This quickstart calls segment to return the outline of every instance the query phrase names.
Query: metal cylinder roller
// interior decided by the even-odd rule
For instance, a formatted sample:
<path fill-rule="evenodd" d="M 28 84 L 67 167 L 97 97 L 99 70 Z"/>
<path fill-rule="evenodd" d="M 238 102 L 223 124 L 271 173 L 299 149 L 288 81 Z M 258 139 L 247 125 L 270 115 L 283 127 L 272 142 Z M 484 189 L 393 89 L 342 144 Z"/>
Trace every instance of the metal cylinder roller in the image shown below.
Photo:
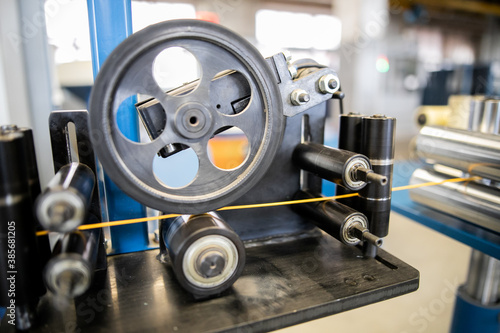
<path fill-rule="evenodd" d="M 293 209 L 327 233 L 343 243 L 349 245 L 356 245 L 363 241 L 370 243 L 377 247 L 382 245 L 382 240 L 369 232 L 367 218 L 361 213 L 347 206 L 336 201 L 331 200 L 329 201 L 313 202 L 294 205 Z M 295 197 L 297 199 L 307 199 L 316 198 L 320 196 L 309 192 L 300 190 Z"/>
<path fill-rule="evenodd" d="M 459 183 L 453 183 L 449 182 L 436 186 L 423 187 L 410 190 L 410 197 L 415 201 L 424 205 L 444 212 L 500 233 L 500 226 L 498 222 L 500 219 L 500 190 L 492 186 L 487 186 L 473 182 Z M 429 182 L 441 182 L 449 177 L 425 168 L 416 169 L 411 178 L 410 184 L 417 184 Z"/>
<path fill-rule="evenodd" d="M 53 251 L 53 256 L 47 265 L 44 271 L 44 279 L 48 288 L 58 297 L 62 300 L 73 298 L 82 295 L 90 287 L 94 273 L 98 256 L 99 246 L 101 235 L 101 229 L 93 229 L 88 231 L 74 231 L 67 233 L 60 238 L 56 244 Z"/>
<path fill-rule="evenodd" d="M 350 190 L 356 191 L 366 186 L 367 182 L 379 182 L 383 185 L 387 183 L 387 179 L 372 172 L 370 162 L 366 156 L 345 150 L 332 148 L 317 143 L 309 142 L 305 142 L 296 146 L 293 155 L 293 161 L 299 167 L 325 179 L 345 187 Z"/>
<path fill-rule="evenodd" d="M 480 132 L 493 134 L 500 135 L 500 100 L 496 99 L 487 99 L 484 103 L 484 115 L 481 124 L 480 128 Z"/>
<path fill-rule="evenodd" d="M 380 115 L 376 115 L 369 117 L 364 117 L 362 121 L 363 140 L 361 152 L 369 158 L 374 172 L 388 178 L 387 186 L 382 186 L 374 181 L 360 191 L 359 207 L 360 211 L 364 213 L 368 219 L 371 232 L 379 237 L 383 237 L 387 236 L 389 229 L 389 223 L 391 207 L 392 176 L 394 153 L 394 142 L 396 119 Z M 376 256 L 377 248 L 367 243 L 365 249 L 365 255 L 373 257 Z"/>
<path fill-rule="evenodd" d="M 35 224 L 28 180 L 28 173 L 26 161 L 24 134 L 19 132 L 13 133 L 0 133 L 0 215 L 3 219 L 0 223 L 0 268 L 0 306 L 8 308 L 7 316 L 11 311 L 15 311 L 16 328 L 20 330 L 26 330 L 33 326 L 35 319 L 34 314 L 39 298 L 45 291 L 42 278 L 37 240 L 35 234 Z M 12 294 L 12 286 L 14 286 L 14 294 Z"/>
<path fill-rule="evenodd" d="M 362 119 L 363 115 L 353 112 L 346 114 L 341 114 L 339 121 L 339 137 L 338 148 L 358 153 L 361 151 L 362 129 Z M 357 207 L 358 197 L 352 197 L 340 199 L 341 202 L 351 207 Z M 336 195 L 341 195 L 350 194 L 356 192 L 340 186 L 336 186 Z"/>
<path fill-rule="evenodd" d="M 24 127 L 19 127 L 16 125 L 4 125 L 0 127 L 0 134 L 15 133 L 20 133 L 24 136 L 22 137 L 23 145 L 23 151 L 25 155 L 25 162 L 27 170 L 29 192 L 32 205 L 34 205 L 37 197 L 40 195 L 41 191 L 37 162 L 32 129 Z M 43 268 L 50 258 L 51 254 L 51 250 L 48 235 L 38 236 L 37 240 L 40 258 L 40 269 L 44 269 Z M 35 222 L 37 232 L 43 229 L 38 220 Z M 46 289 L 43 289 L 43 294 Z"/>
<path fill-rule="evenodd" d="M 417 137 L 416 144 L 416 151 L 418 156 L 425 161 L 432 164 L 436 163 L 459 169 L 472 175 L 478 176 L 497 181 L 500 181 L 500 136 L 492 134 L 481 133 L 449 128 L 431 127 L 423 127 Z"/>
<path fill-rule="evenodd" d="M 174 272 L 178 281 L 185 289 L 196 297 L 205 297 L 218 294 L 231 286 L 241 274 L 245 261 L 245 248 L 239 236 L 215 213 L 209 213 L 198 215 L 184 215 L 171 220 L 162 221 L 162 234 L 164 244 L 168 250 Z"/>
<path fill-rule="evenodd" d="M 83 223 L 87 214 L 90 205 L 95 184 L 95 176 L 91 169 L 85 165 L 78 163 L 71 163 L 61 168 L 49 183 L 47 188 L 37 201 L 36 208 L 36 214 L 41 224 L 48 230 L 60 232 L 68 232 L 74 230 Z"/>
<path fill-rule="evenodd" d="M 359 153 L 361 151 L 362 129 L 362 121 L 363 115 L 357 113 L 341 114 L 340 116 L 339 125 L 339 141 L 338 148 L 346 150 Z"/>

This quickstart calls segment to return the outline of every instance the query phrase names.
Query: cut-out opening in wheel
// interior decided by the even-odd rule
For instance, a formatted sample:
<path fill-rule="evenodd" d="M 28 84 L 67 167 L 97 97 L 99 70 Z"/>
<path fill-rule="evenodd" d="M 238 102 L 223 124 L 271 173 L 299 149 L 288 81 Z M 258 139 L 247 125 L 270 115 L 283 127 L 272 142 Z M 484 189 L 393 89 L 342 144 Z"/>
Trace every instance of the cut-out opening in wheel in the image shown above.
<path fill-rule="evenodd" d="M 192 148 L 184 146 L 184 149 L 177 152 L 165 158 L 161 157 L 159 153 L 153 160 L 153 171 L 158 181 L 165 186 L 171 188 L 181 188 L 190 184 L 198 174 L 199 164 L 198 156 Z M 166 148 L 170 147 L 183 146 L 177 143 L 175 144 L 167 145 Z"/>
<path fill-rule="evenodd" d="M 210 105 L 221 113 L 227 115 L 235 115 L 244 111 L 250 103 L 252 91 L 249 83 L 246 77 L 240 72 L 232 70 L 225 70 L 216 74 L 210 83 Z"/>
<path fill-rule="evenodd" d="M 168 94 L 177 95 L 185 95 L 195 90 L 199 83 L 201 69 L 200 65 L 194 55 L 187 50 L 181 47 L 170 47 L 165 49 L 157 55 L 153 63 L 153 77 L 160 88 Z"/>
<path fill-rule="evenodd" d="M 208 148 L 208 155 L 213 165 L 220 169 L 227 170 L 233 170 L 243 165 L 247 158 L 250 150 L 248 138 L 242 130 L 237 127 L 231 127 L 229 128 L 221 129 L 209 140 L 207 150 Z"/>

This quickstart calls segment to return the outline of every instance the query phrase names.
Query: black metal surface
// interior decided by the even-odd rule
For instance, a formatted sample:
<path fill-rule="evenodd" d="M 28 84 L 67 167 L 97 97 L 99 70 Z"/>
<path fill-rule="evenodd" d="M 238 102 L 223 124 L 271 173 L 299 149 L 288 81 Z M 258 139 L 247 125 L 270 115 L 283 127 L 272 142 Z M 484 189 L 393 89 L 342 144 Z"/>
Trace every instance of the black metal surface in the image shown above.
<path fill-rule="evenodd" d="M 396 123 L 396 119 L 383 116 L 376 115 L 369 117 L 363 117 L 362 124 L 363 138 L 361 152 L 369 158 L 374 172 L 387 177 L 388 181 L 385 186 L 379 184 L 375 182 L 369 183 L 365 188 L 360 191 L 360 203 L 359 210 L 365 214 L 369 221 L 369 228 L 372 233 L 380 237 L 387 236 L 389 228 L 389 219 L 391 207 L 391 196 L 394 149 L 395 127 Z"/>
<path fill-rule="evenodd" d="M 50 308 L 50 297 L 45 297 L 41 303 L 40 310 L 47 322 L 34 332 L 71 332 L 75 331 L 90 332 L 264 332 L 323 317 L 415 291 L 418 287 L 419 272 L 381 249 L 378 259 L 362 259 L 359 248 L 346 246 L 326 235 L 319 238 L 302 239 L 291 242 L 247 249 L 247 263 L 242 275 L 231 288 L 218 298 L 196 301 L 178 285 L 171 270 L 157 261 L 157 251 L 141 252 L 110 257 L 107 281 L 104 288 L 93 290 L 79 299 L 74 309 L 58 314 Z"/>
<path fill-rule="evenodd" d="M 93 173 L 95 177 L 95 182 L 97 185 L 97 169 L 93 146 L 90 140 L 90 135 L 99 136 L 103 134 L 96 132 L 89 132 L 88 123 L 88 112 L 85 110 L 75 110 L 71 111 L 52 111 L 49 118 L 49 126 L 55 174 L 62 167 L 72 162 L 68 124 L 73 123 L 75 127 L 77 150 L 79 163 L 88 167 Z M 93 186 L 92 197 L 89 209 L 89 213 L 85 223 L 97 223 L 102 221 L 101 203 L 99 193 L 99 186 Z M 104 236 L 101 230 L 100 235 L 97 263 L 96 270 L 106 270 L 106 252 L 104 244 Z"/>
<path fill-rule="evenodd" d="M 7 125 L 5 126 L 1 126 L 0 131 L 4 133 L 11 132 L 19 132 L 23 134 L 23 142 L 25 157 L 25 162 L 28 174 L 28 180 L 29 190 L 33 206 L 36 199 L 41 192 L 41 188 L 36 158 L 36 154 L 33 137 L 33 133 L 30 128 L 22 127 L 18 127 L 15 125 Z M 39 254 L 41 262 L 40 262 L 42 269 L 51 257 L 51 250 L 48 235 L 37 237 Z M 36 231 L 44 230 L 37 220 L 36 223 Z"/>
<path fill-rule="evenodd" d="M 339 120 L 339 127 L 338 148 L 358 153 L 361 151 L 362 131 L 362 119 L 363 115 L 355 113 L 350 113 L 348 114 L 341 114 Z M 357 197 L 340 199 L 339 201 L 351 207 L 356 207 Z M 337 186 L 336 189 L 336 195 L 350 194 L 354 192 L 343 187 Z"/>
<path fill-rule="evenodd" d="M 50 114 L 49 121 L 49 128 L 50 132 L 54 166 L 54 172 L 57 173 L 60 168 L 72 162 L 69 145 L 70 145 L 68 126 L 69 123 L 73 123 L 75 126 L 79 163 L 85 165 L 91 169 L 95 176 L 97 176 L 97 172 L 93 147 L 90 139 L 90 135 L 88 127 L 88 112 L 85 110 L 75 110 L 73 111 L 54 111 Z M 100 221 L 101 219 L 101 211 L 99 197 L 99 191 L 98 186 L 94 186 L 92 193 L 92 199 L 89 211 L 94 216 Z M 99 136 L 101 133 L 93 133 L 93 135 Z"/>
<path fill-rule="evenodd" d="M 45 290 L 42 279 L 38 246 L 35 234 L 36 228 L 28 179 L 28 171 L 26 161 L 24 134 L 20 132 L 0 134 L 0 215 L 1 219 L 0 224 L 0 306 L 7 307 L 8 315 L 12 306 L 17 313 L 13 318 L 7 315 L 9 319 L 15 320 L 17 327 L 25 329 L 30 327 L 34 319 L 32 315 L 32 307 L 37 305 L 39 296 L 44 294 Z"/>

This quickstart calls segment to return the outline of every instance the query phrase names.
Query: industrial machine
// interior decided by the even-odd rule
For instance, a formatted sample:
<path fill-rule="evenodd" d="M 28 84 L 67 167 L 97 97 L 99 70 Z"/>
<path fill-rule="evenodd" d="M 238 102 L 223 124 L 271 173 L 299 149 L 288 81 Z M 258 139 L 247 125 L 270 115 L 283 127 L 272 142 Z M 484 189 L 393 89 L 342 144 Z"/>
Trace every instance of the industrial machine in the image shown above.
<path fill-rule="evenodd" d="M 50 127 L 56 175 L 43 193 L 28 187 L 29 173 L 26 166 L 35 171 L 27 130 L 5 129 L 0 135 L 2 215 L 16 222 L 16 246 L 26 246 L 25 255 L 17 261 L 17 279 L 30 273 L 30 282 L 19 280 L 16 289 L 26 294 L 26 299 L 16 301 L 13 315 L 17 329 L 47 332 L 61 330 L 110 330 L 117 331 L 160 330 L 185 331 L 270 330 L 397 296 L 418 289 L 418 271 L 380 249 L 389 226 L 395 119 L 379 115 L 341 114 L 339 148 L 324 146 L 324 127 L 330 99 L 343 100 L 339 79 L 335 71 L 307 58 L 293 62 L 283 52 L 266 59 L 246 40 L 219 25 L 193 20 L 176 20 L 156 24 L 128 37 L 110 54 L 95 80 L 88 111 L 56 111 L 51 114 Z M 160 212 L 158 218 L 158 250 L 115 255 L 105 258 L 106 245 L 111 253 L 115 240 L 109 244 L 99 223 L 110 216 L 107 211 L 115 208 L 103 188 L 102 170 L 119 189 L 139 203 Z M 165 91 L 155 79 L 153 62 L 162 51 L 175 47 L 189 52 L 199 61 L 199 79 Z M 230 138 L 236 128 L 247 141 L 236 163 L 225 167 L 214 160 L 213 138 Z M 173 160 L 177 167 L 188 150 L 195 156 L 196 174 L 181 185 L 167 182 L 158 173 L 170 173 L 171 163 L 158 170 L 155 160 Z M 50 257 L 37 258 L 47 252 L 46 234 L 40 229 L 36 240 L 34 219 L 22 215 L 35 216 L 43 228 L 58 235 Z M 322 197 L 322 178 L 337 184 L 338 201 Z M 125 119 L 131 123 L 140 119 L 144 136 L 134 138 L 122 124 Z M 10 241 L 5 237 L 0 239 L 2 271 L 7 267 Z M 9 307 L 7 276 L 2 275 L 2 306 Z M 10 226 L 1 222 L 2 235 L 8 235 Z M 45 296 L 41 276 L 50 292 Z M 23 197 L 23 202 L 8 199 L 14 196 Z M 7 312 L 2 327 L 11 318 Z M 102 169 L 94 161 L 94 150 Z"/>

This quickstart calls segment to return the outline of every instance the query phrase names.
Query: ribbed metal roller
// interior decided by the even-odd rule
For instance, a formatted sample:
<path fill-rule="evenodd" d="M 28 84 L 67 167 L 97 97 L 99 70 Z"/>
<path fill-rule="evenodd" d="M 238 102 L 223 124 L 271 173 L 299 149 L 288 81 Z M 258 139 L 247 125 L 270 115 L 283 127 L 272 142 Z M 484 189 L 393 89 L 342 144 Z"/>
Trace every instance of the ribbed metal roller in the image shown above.
<path fill-rule="evenodd" d="M 219 208 L 232 202 L 248 191 L 264 175 L 281 143 L 284 127 L 284 120 L 280 95 L 275 77 L 259 52 L 243 38 L 219 25 L 195 20 L 173 20 L 150 26 L 132 35 L 119 45 L 108 58 L 96 79 L 90 101 L 90 127 L 94 147 L 99 159 L 110 178 L 126 193 L 143 204 L 161 211 L 192 214 L 202 213 Z M 148 95 L 159 101 L 166 114 L 165 127 L 159 136 L 148 143 L 137 143 L 127 139 L 120 131 L 116 121 L 118 108 L 125 99 L 136 94 Z M 201 77 L 198 81 L 186 86 L 191 88 L 177 95 L 166 93 L 154 80 L 153 65 L 156 57 L 164 50 L 172 47 L 180 47 L 192 53 L 200 66 Z M 189 184 L 178 188 L 169 187 L 158 180 L 153 171 L 153 159 L 162 148 L 172 144 L 190 146 L 197 155 L 199 165 L 197 174 Z M 244 76 L 250 86 L 251 98 L 245 108 L 237 113 L 229 114 L 222 112 L 210 102 L 211 81 L 223 71 L 235 71 Z M 217 133 L 234 126 L 242 130 L 248 138 L 248 155 L 239 167 L 228 170 L 219 168 L 211 162 L 207 147 L 208 141 Z"/>

